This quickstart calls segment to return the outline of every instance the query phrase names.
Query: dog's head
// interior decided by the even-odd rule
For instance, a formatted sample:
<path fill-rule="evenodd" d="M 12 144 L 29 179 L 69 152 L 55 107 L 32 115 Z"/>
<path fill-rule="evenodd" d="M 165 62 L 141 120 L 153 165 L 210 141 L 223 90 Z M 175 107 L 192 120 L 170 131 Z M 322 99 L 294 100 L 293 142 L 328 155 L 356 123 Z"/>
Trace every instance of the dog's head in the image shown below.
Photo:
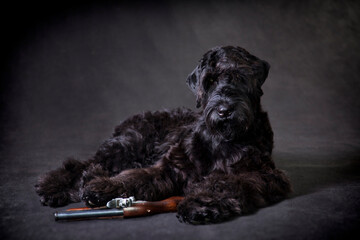
<path fill-rule="evenodd" d="M 187 84 L 196 96 L 197 107 L 202 108 L 207 128 L 216 134 L 219 134 L 228 139 L 232 139 L 237 134 L 243 134 L 250 128 L 256 114 L 260 109 L 260 98 L 262 94 L 261 87 L 267 77 L 270 65 L 268 63 L 252 55 L 242 48 L 228 46 L 226 47 L 216 47 L 205 53 L 199 64 L 187 78 Z"/>

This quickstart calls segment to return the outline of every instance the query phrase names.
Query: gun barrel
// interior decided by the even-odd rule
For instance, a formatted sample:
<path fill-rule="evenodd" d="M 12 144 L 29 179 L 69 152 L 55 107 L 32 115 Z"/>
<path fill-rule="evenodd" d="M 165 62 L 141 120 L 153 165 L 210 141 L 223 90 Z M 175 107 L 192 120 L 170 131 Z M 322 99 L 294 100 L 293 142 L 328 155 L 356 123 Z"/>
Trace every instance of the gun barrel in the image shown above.
<path fill-rule="evenodd" d="M 76 220 L 97 219 L 105 219 L 123 217 L 124 213 L 123 209 L 99 209 L 97 210 L 83 210 L 73 211 L 55 212 L 54 215 L 56 221 L 61 220 Z"/>

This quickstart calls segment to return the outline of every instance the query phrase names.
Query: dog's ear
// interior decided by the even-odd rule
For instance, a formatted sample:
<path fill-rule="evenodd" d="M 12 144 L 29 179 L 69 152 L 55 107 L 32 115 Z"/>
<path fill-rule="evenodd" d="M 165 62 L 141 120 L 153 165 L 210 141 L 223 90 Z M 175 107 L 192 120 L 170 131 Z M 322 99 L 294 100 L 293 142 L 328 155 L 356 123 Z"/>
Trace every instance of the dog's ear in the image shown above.
<path fill-rule="evenodd" d="M 263 60 L 259 60 L 258 62 L 259 63 L 255 65 L 255 72 L 258 82 L 259 86 L 262 86 L 266 79 L 268 75 L 270 67 L 269 63 Z"/>
<path fill-rule="evenodd" d="M 198 109 L 201 105 L 201 101 L 199 96 L 198 95 L 200 77 L 199 69 L 198 65 L 187 78 L 187 84 L 191 90 L 197 97 L 197 104 L 196 106 Z"/>
<path fill-rule="evenodd" d="M 196 94 L 197 92 L 197 88 L 199 80 L 198 66 L 188 75 L 187 80 L 187 84 L 193 93 Z"/>

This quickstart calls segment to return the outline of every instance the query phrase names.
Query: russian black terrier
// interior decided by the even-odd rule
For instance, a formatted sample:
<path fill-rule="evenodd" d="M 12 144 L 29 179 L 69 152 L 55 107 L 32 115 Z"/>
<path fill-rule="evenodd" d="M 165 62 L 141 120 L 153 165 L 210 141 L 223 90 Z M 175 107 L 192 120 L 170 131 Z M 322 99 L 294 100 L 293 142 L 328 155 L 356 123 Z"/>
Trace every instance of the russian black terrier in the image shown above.
<path fill-rule="evenodd" d="M 289 180 L 283 172 L 276 168 L 271 156 L 273 145 L 273 133 L 266 113 L 262 110 L 260 99 L 263 94 L 261 87 L 268 75 L 269 64 L 252 55 L 243 48 L 227 46 L 214 48 L 204 54 L 198 65 L 187 79 L 187 84 L 195 95 L 199 113 L 183 108 L 143 113 L 129 118 L 116 127 L 112 137 L 104 142 L 92 158 L 83 162 L 73 159 L 67 159 L 61 168 L 52 171 L 40 177 L 35 187 L 43 205 L 56 207 L 83 200 L 90 206 L 101 206 L 113 198 L 134 196 L 142 200 L 159 200 L 178 195 L 186 196 L 179 204 L 177 216 L 181 221 L 191 223 L 216 223 L 249 212 L 284 199 L 291 190 Z"/>

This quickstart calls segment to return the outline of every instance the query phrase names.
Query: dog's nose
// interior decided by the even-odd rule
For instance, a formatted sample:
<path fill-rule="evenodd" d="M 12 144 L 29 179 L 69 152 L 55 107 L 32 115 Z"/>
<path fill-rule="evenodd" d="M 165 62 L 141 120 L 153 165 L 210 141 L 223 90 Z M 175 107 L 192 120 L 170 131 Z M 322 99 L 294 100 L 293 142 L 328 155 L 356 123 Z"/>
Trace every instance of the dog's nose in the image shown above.
<path fill-rule="evenodd" d="M 219 106 L 218 109 L 218 114 L 221 118 L 225 118 L 231 115 L 232 111 L 229 105 L 225 104 L 223 104 Z"/>

